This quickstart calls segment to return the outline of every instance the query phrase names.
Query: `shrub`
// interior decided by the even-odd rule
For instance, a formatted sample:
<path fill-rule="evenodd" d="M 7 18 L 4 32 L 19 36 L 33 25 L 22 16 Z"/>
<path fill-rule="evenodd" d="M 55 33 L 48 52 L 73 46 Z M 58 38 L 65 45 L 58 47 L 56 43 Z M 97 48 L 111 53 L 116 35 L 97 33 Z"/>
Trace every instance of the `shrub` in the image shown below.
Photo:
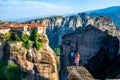
<path fill-rule="evenodd" d="M 32 30 L 30 38 L 30 40 L 34 41 L 38 40 L 38 34 L 37 29 L 33 29 L 35 30 Z"/>
<path fill-rule="evenodd" d="M 60 71 L 61 66 L 60 65 L 60 61 L 57 65 L 58 72 L 59 71 Z"/>
<path fill-rule="evenodd" d="M 40 50 L 38 49 L 42 48 L 43 44 L 43 42 L 40 42 L 36 40 L 34 43 L 37 50 Z"/>
<path fill-rule="evenodd" d="M 17 34 L 13 33 L 5 33 L 4 36 L 4 41 L 10 40 L 15 41 L 20 41 L 20 39 Z"/>
<path fill-rule="evenodd" d="M 58 57 L 59 55 L 60 57 L 60 48 L 53 48 L 53 49 Z"/>
<path fill-rule="evenodd" d="M 31 45 L 29 40 L 24 42 L 23 41 L 23 45 L 26 49 L 30 49 Z"/>
<path fill-rule="evenodd" d="M 29 40 L 29 35 L 25 34 L 22 34 L 21 38 L 23 42 L 25 42 Z"/>
<path fill-rule="evenodd" d="M 4 40 L 5 41 L 10 40 L 11 33 L 5 33 L 3 38 Z"/>
<path fill-rule="evenodd" d="M 11 33 L 10 38 L 10 40 L 15 41 L 20 41 L 20 39 L 17 34 L 13 33 Z"/>
<path fill-rule="evenodd" d="M 43 43 L 42 39 L 38 39 L 39 35 L 37 29 L 33 29 L 35 30 L 32 30 L 30 37 L 30 40 L 33 41 L 34 41 L 34 45 L 37 50 L 39 50 L 41 47 L 42 49 Z"/>

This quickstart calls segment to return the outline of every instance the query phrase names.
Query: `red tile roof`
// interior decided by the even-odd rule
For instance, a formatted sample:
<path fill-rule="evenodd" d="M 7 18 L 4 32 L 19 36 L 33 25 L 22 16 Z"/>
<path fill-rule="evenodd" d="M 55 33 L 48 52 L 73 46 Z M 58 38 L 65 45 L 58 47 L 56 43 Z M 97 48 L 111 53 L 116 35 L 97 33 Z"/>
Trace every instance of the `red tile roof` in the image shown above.
<path fill-rule="evenodd" d="M 5 24 L 7 23 L 3 24 L 0 24 L 0 29 L 9 29 L 9 26 L 8 28 L 9 24 Z"/>
<path fill-rule="evenodd" d="M 17 24 L 19 23 L 14 24 L 5 23 L 1 24 L 0 25 L 1 27 L 5 27 L 16 28 L 21 28 L 25 26 L 32 27 L 46 27 L 46 25 L 44 24 Z"/>

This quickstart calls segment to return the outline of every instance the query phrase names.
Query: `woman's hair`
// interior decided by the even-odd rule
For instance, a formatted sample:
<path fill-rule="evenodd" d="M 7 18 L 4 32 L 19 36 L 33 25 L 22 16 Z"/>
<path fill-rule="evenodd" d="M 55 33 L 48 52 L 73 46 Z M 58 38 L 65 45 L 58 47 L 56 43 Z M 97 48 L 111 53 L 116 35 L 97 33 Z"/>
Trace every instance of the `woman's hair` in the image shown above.
<path fill-rule="evenodd" d="M 79 53 L 77 51 L 76 53 L 76 57 L 79 57 Z"/>

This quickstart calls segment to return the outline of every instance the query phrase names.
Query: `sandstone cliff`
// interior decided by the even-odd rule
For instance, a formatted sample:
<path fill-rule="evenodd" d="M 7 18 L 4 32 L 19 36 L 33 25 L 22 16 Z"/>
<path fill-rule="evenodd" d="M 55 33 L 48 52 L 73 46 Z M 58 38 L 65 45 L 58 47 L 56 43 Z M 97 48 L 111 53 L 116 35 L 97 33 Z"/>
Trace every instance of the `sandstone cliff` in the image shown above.
<path fill-rule="evenodd" d="M 22 45 L 22 42 L 18 41 L 20 42 L 11 42 L 7 43 L 10 45 L 5 47 L 7 48 L 5 49 L 8 49 L 7 53 L 9 57 L 8 58 L 8 63 L 9 65 L 14 63 L 18 65 L 19 65 L 19 66 L 23 72 L 26 72 L 28 74 L 25 79 L 26 80 L 58 80 L 59 78 L 58 79 L 57 63 L 56 56 L 53 50 L 49 47 L 48 42 L 47 36 L 44 34 L 43 33 L 44 38 L 44 42 L 45 41 L 42 48 L 38 51 L 34 48 L 31 47 L 29 50 L 25 49 Z"/>
<path fill-rule="evenodd" d="M 101 79 L 104 78 L 115 78 L 118 73 L 120 73 L 118 66 L 119 66 L 116 62 L 120 63 L 114 59 L 118 59 L 119 61 L 119 58 L 117 57 L 119 49 L 119 41 L 117 37 L 112 37 L 114 36 L 109 35 L 105 32 L 104 32 L 97 28 L 89 25 L 90 26 L 85 27 L 82 31 L 74 33 L 67 34 L 62 37 L 60 60 L 61 62 L 61 70 L 65 68 L 74 64 L 74 62 L 71 62 L 70 59 L 69 55 L 72 49 L 78 49 L 79 54 L 81 55 L 80 60 L 80 65 L 85 66 L 90 72 L 93 76 L 95 78 Z M 117 70 L 119 72 L 114 72 Z M 109 74 L 112 73 L 114 74 Z M 103 74 L 105 75 L 102 75 Z"/>

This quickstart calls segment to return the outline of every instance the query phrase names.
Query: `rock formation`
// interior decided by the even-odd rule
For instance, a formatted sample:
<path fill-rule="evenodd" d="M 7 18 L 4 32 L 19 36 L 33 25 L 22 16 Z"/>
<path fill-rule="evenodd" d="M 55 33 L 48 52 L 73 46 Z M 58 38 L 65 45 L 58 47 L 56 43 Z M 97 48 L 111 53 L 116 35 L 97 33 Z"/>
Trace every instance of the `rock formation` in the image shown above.
<path fill-rule="evenodd" d="M 26 78 L 24 79 L 27 80 L 58 80 L 59 78 L 58 79 L 57 63 L 56 56 L 53 50 L 49 47 L 48 42 L 46 35 L 44 35 L 44 41 L 45 41 L 42 48 L 38 51 L 36 49 L 32 48 L 28 50 L 26 49 L 22 46 L 22 42 L 9 43 L 10 46 L 9 45 L 8 49 L 10 48 L 10 51 L 8 53 L 9 55 L 10 53 L 8 62 L 9 64 L 13 63 L 18 64 L 23 72 L 26 72 L 28 74 Z"/>
<path fill-rule="evenodd" d="M 77 67 L 79 68 L 77 70 L 75 66 L 70 66 L 66 68 L 67 69 L 62 70 L 61 75 L 61 80 L 94 80 L 94 79 L 87 69 L 81 66 Z"/>
<path fill-rule="evenodd" d="M 50 44 L 53 45 L 61 45 L 62 36 L 65 34 L 69 33 L 76 32 L 82 29 L 88 25 L 90 25 L 94 26 L 103 31 L 105 31 L 109 34 L 115 36 L 120 37 L 120 33 L 116 28 L 113 22 L 110 18 L 102 16 L 98 17 L 92 17 L 88 15 L 85 13 L 78 13 L 78 15 L 68 16 L 70 17 L 55 16 L 46 18 L 31 20 L 32 21 L 27 21 L 24 23 L 37 23 L 46 24 L 47 26 L 47 34 L 50 41 Z M 54 39 L 54 43 L 53 41 Z"/>
<path fill-rule="evenodd" d="M 67 67 L 67 66 L 71 66 L 71 63 L 75 63 L 69 61 L 69 55 L 71 51 L 71 49 L 78 49 L 79 54 L 81 55 L 80 60 L 80 65 L 85 66 L 90 72 L 94 77 L 95 78 L 101 79 L 108 78 L 114 78 L 116 75 L 117 74 L 110 75 L 112 74 L 108 74 L 109 72 L 113 73 L 112 72 L 116 73 L 115 71 L 117 71 L 113 69 L 118 69 L 119 71 L 118 64 L 119 62 L 114 59 L 118 59 L 117 54 L 118 56 L 119 46 L 119 41 L 117 37 L 112 37 L 114 36 L 109 35 L 105 32 L 104 32 L 97 28 L 90 25 L 89 25 L 82 30 L 82 31 L 74 33 L 67 34 L 62 37 L 61 53 L 60 57 L 61 65 L 61 70 Z M 116 65 L 115 62 L 118 62 Z M 120 73 L 120 70 L 118 73 L 116 74 Z M 108 72 L 106 71 L 109 70 Z M 114 77 L 112 76 L 114 75 Z M 111 66 L 113 67 L 110 67 Z M 102 75 L 103 74 L 105 75 Z"/>
<path fill-rule="evenodd" d="M 26 23 L 37 23 L 46 24 L 47 26 L 47 34 L 50 41 L 50 44 L 55 45 L 60 45 L 61 43 L 61 39 L 64 34 L 73 32 L 73 30 L 74 32 L 76 28 L 82 27 L 82 21 L 83 23 L 81 16 L 79 15 L 75 16 L 65 17 L 60 16 L 56 16 L 45 18 L 33 20 L 25 22 Z M 54 43 L 53 41 L 54 39 Z"/>

